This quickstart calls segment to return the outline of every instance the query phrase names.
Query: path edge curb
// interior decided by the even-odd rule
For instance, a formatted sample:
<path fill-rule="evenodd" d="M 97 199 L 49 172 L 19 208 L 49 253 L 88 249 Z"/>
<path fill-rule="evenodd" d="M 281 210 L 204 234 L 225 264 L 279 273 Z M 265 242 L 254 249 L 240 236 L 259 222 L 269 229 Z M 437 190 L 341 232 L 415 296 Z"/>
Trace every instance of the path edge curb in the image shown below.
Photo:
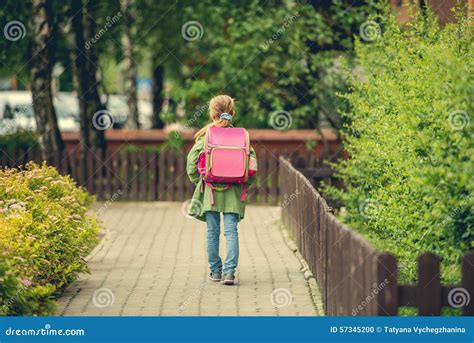
<path fill-rule="evenodd" d="M 324 308 L 321 295 L 320 289 L 314 276 L 309 267 L 308 263 L 304 258 L 299 251 L 297 246 L 293 239 L 292 239 L 288 230 L 280 220 L 279 226 L 282 236 L 288 248 L 292 251 L 299 261 L 301 265 L 301 270 L 308 285 L 310 291 L 310 295 L 318 316 L 325 316 Z"/>

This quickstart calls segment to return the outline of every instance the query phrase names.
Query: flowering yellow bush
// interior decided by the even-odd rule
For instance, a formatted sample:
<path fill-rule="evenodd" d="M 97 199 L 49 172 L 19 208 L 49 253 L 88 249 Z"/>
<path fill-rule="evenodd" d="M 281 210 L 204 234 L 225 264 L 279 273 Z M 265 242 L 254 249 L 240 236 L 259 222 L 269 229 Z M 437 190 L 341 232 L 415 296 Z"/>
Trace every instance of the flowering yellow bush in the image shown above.
<path fill-rule="evenodd" d="M 52 299 L 63 288 L 77 277 L 78 273 L 87 271 L 87 266 L 84 259 L 96 243 L 99 229 L 96 219 L 87 214 L 87 207 L 95 199 L 81 188 L 68 176 L 61 176 L 54 167 L 29 163 L 23 170 L 13 169 L 0 170 L 0 315 L 17 315 L 50 314 L 54 308 Z"/>

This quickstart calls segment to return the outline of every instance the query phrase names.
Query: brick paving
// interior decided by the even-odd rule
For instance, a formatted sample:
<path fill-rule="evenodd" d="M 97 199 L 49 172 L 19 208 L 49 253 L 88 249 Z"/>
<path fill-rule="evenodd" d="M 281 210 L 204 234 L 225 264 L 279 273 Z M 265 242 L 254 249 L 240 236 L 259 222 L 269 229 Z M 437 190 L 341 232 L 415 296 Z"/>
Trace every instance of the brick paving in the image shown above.
<path fill-rule="evenodd" d="M 299 261 L 285 243 L 279 228 L 279 209 L 275 207 L 248 206 L 246 217 L 239 225 L 240 257 L 235 286 L 226 286 L 207 280 L 206 235 L 205 223 L 183 216 L 181 203 L 163 202 L 118 202 L 107 205 L 100 203 L 96 205 L 96 210 L 103 206 L 100 216 L 104 227 L 104 238 L 88 258 L 91 273 L 84 275 L 68 287 L 58 301 L 57 314 L 69 316 L 79 315 L 168 316 L 190 315 L 205 316 L 313 316 L 318 315 L 311 298 L 308 285 L 302 274 Z M 225 251 L 225 239 L 221 228 L 221 257 Z"/>

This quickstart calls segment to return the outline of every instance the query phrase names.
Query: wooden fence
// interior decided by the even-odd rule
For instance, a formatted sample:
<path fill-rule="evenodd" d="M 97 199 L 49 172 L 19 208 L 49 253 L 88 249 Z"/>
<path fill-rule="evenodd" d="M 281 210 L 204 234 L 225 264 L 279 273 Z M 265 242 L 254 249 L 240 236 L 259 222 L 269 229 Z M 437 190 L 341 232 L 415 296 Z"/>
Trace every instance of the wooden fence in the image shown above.
<path fill-rule="evenodd" d="M 442 307 L 455 307 L 462 305 L 463 315 L 474 315 L 474 252 L 467 253 L 462 260 L 462 280 L 460 285 L 441 285 L 440 280 L 440 259 L 435 255 L 427 252 L 418 258 L 418 280 L 416 285 L 399 285 L 397 279 L 397 263 L 394 255 L 379 252 L 362 237 L 338 221 L 334 216 L 331 209 L 306 177 L 286 159 L 281 157 L 279 163 L 281 180 L 286 180 L 281 183 L 282 205 L 282 220 L 289 229 L 299 248 L 320 286 L 326 315 L 397 315 L 399 307 L 406 306 L 418 307 L 418 315 L 440 315 Z"/>
<path fill-rule="evenodd" d="M 189 180 L 186 173 L 186 155 L 180 151 L 173 149 L 164 150 L 138 149 L 129 150 L 124 149 L 113 152 L 89 151 L 83 159 L 77 151 L 72 151 L 66 155 L 51 154 L 46 163 L 56 167 L 62 175 L 68 174 L 80 185 L 84 187 L 102 201 L 110 199 L 136 201 L 182 201 L 191 198 L 195 187 Z M 302 154 L 296 151 L 260 149 L 256 148 L 259 168 L 256 182 L 249 189 L 250 202 L 264 204 L 277 204 L 280 195 L 279 180 L 279 156 L 285 155 L 301 165 L 308 165 L 310 171 L 319 167 L 324 169 L 323 161 L 328 154 L 319 156 L 310 153 Z M 17 150 L 11 151 L 1 151 L 0 156 L 0 166 L 18 167 L 30 161 L 41 163 L 42 159 L 38 150 Z M 313 178 L 317 182 L 332 177 L 324 173 L 318 174 L 314 173 Z"/>

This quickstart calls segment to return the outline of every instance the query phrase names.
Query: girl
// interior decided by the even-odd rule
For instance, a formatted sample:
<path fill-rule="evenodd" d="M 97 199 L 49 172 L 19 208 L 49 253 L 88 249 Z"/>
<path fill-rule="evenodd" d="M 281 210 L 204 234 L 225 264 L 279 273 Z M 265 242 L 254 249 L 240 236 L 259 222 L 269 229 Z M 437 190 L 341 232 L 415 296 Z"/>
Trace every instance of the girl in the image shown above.
<path fill-rule="evenodd" d="M 234 99 L 227 95 L 219 95 L 211 99 L 209 106 L 209 111 L 211 122 L 195 134 L 195 143 L 187 157 L 187 172 L 190 179 L 196 185 L 191 204 L 199 204 L 199 206 L 190 206 L 188 214 L 207 223 L 207 250 L 210 269 L 209 278 L 213 281 L 220 281 L 226 285 L 233 285 L 235 278 L 234 274 L 238 263 L 239 249 L 237 226 L 238 222 L 244 218 L 245 208 L 245 203 L 241 201 L 242 185 L 232 184 L 229 189 L 218 191 L 223 185 L 216 184 L 214 192 L 214 204 L 212 205 L 210 199 L 210 191 L 209 187 L 204 187 L 204 192 L 201 192 L 201 181 L 197 163 L 199 155 L 204 149 L 204 136 L 207 129 L 213 126 L 224 127 L 232 127 L 232 122 L 235 115 Z M 219 253 L 220 223 L 220 213 L 223 213 L 224 225 L 224 234 L 226 238 L 226 257 L 223 266 Z M 250 147 L 250 155 L 256 158 L 254 149 Z M 249 179 L 247 186 L 254 181 L 255 175 Z"/>

